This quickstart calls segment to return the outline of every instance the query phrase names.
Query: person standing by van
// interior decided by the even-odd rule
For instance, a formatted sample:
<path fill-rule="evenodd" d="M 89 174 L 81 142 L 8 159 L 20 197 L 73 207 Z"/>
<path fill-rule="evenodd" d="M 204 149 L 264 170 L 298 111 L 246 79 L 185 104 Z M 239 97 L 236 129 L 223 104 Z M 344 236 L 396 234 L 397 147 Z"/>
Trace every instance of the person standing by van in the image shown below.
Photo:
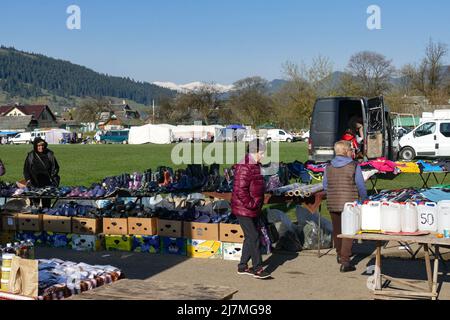
<path fill-rule="evenodd" d="M 265 184 L 264 179 L 261 173 L 261 164 L 260 162 L 264 155 L 266 146 L 263 140 L 257 139 L 249 143 L 245 158 L 239 163 L 235 165 L 234 179 L 234 183 L 231 202 L 232 212 L 238 219 L 244 234 L 244 240 L 241 259 L 238 268 L 238 274 L 243 275 L 250 275 L 258 279 L 266 279 L 272 276 L 262 268 L 262 257 L 260 249 L 260 238 L 258 226 L 264 200 L 265 188 Z M 248 263 L 251 259 L 253 268 L 249 268 Z"/>
<path fill-rule="evenodd" d="M 354 150 L 349 141 L 340 141 L 335 144 L 335 157 L 327 167 L 324 174 L 323 185 L 327 195 L 327 205 L 331 216 L 333 228 L 333 239 L 337 253 L 337 261 L 341 265 L 340 272 L 346 272 L 355 271 L 356 269 L 350 262 L 350 258 L 352 254 L 352 250 L 353 240 L 349 239 L 341 239 L 336 236 L 341 235 L 341 216 L 345 203 L 357 201 L 358 199 L 365 200 L 367 197 L 367 191 L 361 169 L 358 164 L 353 160 Z"/>
<path fill-rule="evenodd" d="M 42 138 L 38 137 L 33 141 L 33 151 L 29 152 L 26 158 L 23 171 L 24 177 L 27 182 L 27 185 L 37 188 L 42 188 L 51 186 L 55 187 L 59 186 L 59 182 L 60 178 L 58 174 L 59 172 L 59 165 L 52 151 L 47 148 L 47 143 Z M 42 199 L 42 208 L 49 208 L 51 203 L 51 199 Z M 33 199 L 32 201 L 33 205 L 38 206 L 41 199 Z"/>
<path fill-rule="evenodd" d="M 0 158 L 0 176 L 1 176 L 5 175 L 6 171 L 4 164 Z"/>

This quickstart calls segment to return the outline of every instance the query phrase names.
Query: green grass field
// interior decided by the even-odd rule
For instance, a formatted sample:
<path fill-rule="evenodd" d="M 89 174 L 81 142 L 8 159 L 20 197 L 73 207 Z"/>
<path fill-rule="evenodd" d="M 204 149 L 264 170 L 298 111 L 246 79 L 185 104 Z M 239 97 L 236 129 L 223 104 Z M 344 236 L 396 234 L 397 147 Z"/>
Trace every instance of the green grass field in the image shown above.
<path fill-rule="evenodd" d="M 177 168 L 183 168 L 187 165 L 174 165 L 171 159 L 172 148 L 176 145 L 56 145 L 48 147 L 53 150 L 60 165 L 61 184 L 70 186 L 89 185 L 95 182 L 99 182 L 105 177 L 124 173 L 141 172 L 149 168 L 154 169 L 161 165 Z M 27 153 L 31 150 L 31 146 L 22 146 L 2 145 L 0 149 L 0 158 L 4 162 L 7 173 L 2 177 L 3 181 L 13 182 L 23 178 L 23 166 Z M 280 143 L 280 161 L 287 162 L 298 160 L 303 162 L 307 160 L 307 144 L 299 142 L 290 144 L 286 143 Z M 379 180 L 377 189 L 394 189 L 410 187 L 421 187 L 420 176 L 412 174 L 403 174 L 391 181 Z M 210 147 L 223 148 L 224 144 L 204 144 L 203 148 Z M 294 211 L 282 205 L 276 208 L 286 211 L 292 216 Z M 191 148 L 192 156 L 195 151 Z M 235 161 L 237 152 L 234 151 Z M 370 190 L 370 182 L 368 186 Z"/>

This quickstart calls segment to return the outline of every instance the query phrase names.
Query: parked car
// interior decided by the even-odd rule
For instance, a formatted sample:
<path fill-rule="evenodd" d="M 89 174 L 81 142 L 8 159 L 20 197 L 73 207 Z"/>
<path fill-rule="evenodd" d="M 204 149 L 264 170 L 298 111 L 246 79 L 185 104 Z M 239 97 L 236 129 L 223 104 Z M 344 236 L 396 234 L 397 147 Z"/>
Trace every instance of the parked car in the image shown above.
<path fill-rule="evenodd" d="M 100 142 L 105 144 L 108 143 L 121 143 L 123 144 L 128 142 L 129 134 L 129 130 L 111 130 L 100 136 Z"/>
<path fill-rule="evenodd" d="M 42 131 L 37 130 L 30 132 L 25 132 L 19 133 L 13 137 L 9 139 L 9 143 L 14 144 L 30 144 L 34 142 L 35 138 L 39 137 L 45 140 L 46 136 L 46 131 Z"/>
<path fill-rule="evenodd" d="M 404 160 L 410 161 L 418 157 L 428 157 L 433 158 L 446 157 L 450 157 L 450 116 L 439 117 L 438 115 L 431 118 L 427 118 L 425 122 L 415 129 L 402 137 L 399 142 L 400 150 L 399 156 Z"/>
<path fill-rule="evenodd" d="M 332 97 L 328 98 L 321 98 L 316 101 L 312 114 L 309 144 L 309 160 L 317 162 L 325 162 L 331 160 L 334 156 L 334 144 L 341 139 L 342 136 L 348 128 L 350 119 L 357 117 L 362 119 L 364 129 L 363 152 L 366 157 L 370 159 L 381 157 L 385 157 L 391 160 L 396 160 L 398 153 L 396 135 L 393 129 L 393 124 L 390 117 L 389 108 L 385 106 L 383 97 L 378 97 L 370 99 L 363 97 Z"/>
<path fill-rule="evenodd" d="M 287 132 L 281 129 L 271 129 L 267 131 L 267 136 L 266 138 L 269 143 L 269 141 L 278 142 L 288 142 L 290 143 L 294 141 L 294 137 L 290 134 L 286 133 Z"/>
<path fill-rule="evenodd" d="M 304 133 L 301 135 L 301 140 L 305 142 L 308 142 L 310 137 L 310 131 L 308 131 Z"/>

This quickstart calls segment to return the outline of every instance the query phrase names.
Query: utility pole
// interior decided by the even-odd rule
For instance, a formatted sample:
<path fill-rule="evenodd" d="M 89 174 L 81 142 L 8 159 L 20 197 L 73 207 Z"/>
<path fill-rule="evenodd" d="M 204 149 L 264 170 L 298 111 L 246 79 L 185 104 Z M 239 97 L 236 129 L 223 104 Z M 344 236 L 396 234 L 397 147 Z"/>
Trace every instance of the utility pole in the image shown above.
<path fill-rule="evenodd" d="M 155 122 L 155 103 L 153 98 L 152 103 L 153 117 L 152 123 L 154 126 Z"/>

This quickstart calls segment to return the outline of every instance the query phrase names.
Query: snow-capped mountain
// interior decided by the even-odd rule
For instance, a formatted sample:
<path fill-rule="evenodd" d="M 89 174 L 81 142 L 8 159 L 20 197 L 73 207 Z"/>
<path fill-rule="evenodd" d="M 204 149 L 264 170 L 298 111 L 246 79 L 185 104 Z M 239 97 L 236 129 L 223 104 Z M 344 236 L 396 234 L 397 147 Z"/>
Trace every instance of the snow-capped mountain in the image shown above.
<path fill-rule="evenodd" d="M 176 84 L 172 82 L 153 82 L 152 84 L 165 88 L 180 92 L 185 93 L 193 91 L 197 91 L 205 87 L 209 87 L 211 86 L 215 88 L 219 93 L 225 93 L 230 91 L 233 89 L 233 85 L 211 84 L 206 83 L 202 82 L 194 82 L 186 84 L 180 85 Z"/>

